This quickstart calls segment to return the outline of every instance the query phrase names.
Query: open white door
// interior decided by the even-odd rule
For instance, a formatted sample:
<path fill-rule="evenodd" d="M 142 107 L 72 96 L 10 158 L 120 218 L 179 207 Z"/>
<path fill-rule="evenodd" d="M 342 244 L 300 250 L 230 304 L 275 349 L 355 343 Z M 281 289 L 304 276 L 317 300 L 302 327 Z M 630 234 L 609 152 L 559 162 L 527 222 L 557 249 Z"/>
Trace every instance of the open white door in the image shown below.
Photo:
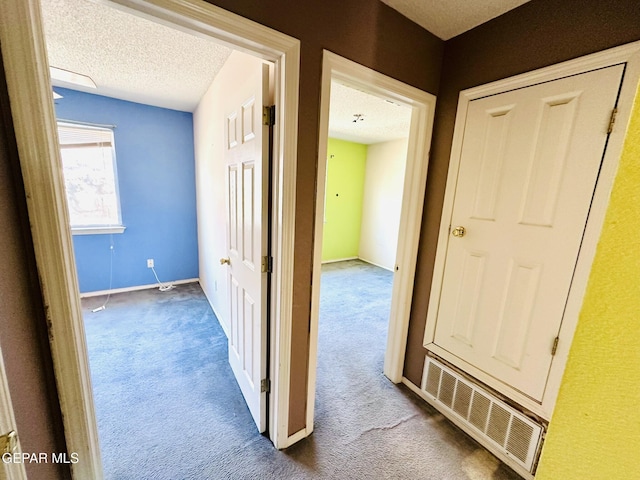
<path fill-rule="evenodd" d="M 227 232 L 228 246 L 227 257 L 220 261 L 227 264 L 230 304 L 229 313 L 230 327 L 228 343 L 229 362 L 259 431 L 266 431 L 266 389 L 263 383 L 267 375 L 267 321 L 267 273 L 263 273 L 262 260 L 267 254 L 268 217 L 267 208 L 268 182 L 268 126 L 263 125 L 262 116 L 263 106 L 268 98 L 269 67 L 257 59 L 248 56 L 243 61 L 224 66 L 237 69 L 236 84 L 228 87 L 224 108 L 225 122 L 225 152 L 227 203 Z"/>
<path fill-rule="evenodd" d="M 0 351 L 0 453 L 2 457 L 0 464 L 0 480 L 21 480 L 27 478 L 24 463 L 20 460 L 14 463 L 13 458 L 20 458 L 21 452 L 18 439 L 16 432 L 16 428 L 3 359 Z"/>

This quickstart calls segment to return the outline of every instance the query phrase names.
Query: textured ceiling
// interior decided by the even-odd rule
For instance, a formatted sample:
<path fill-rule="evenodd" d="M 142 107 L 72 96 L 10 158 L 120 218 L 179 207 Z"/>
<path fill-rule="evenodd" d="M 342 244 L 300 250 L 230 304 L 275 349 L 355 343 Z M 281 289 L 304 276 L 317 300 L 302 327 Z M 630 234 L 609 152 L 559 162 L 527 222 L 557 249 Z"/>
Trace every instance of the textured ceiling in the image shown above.
<path fill-rule="evenodd" d="M 192 111 L 231 52 L 229 49 L 206 39 L 194 36 L 99 3 L 85 0 L 41 0 L 46 40 L 50 65 L 90 76 L 98 86 L 98 90 L 73 88 L 98 94 L 177 110 Z"/>
<path fill-rule="evenodd" d="M 525 3 L 530 0 L 400 0 L 380 0 L 443 40 L 447 40 L 456 36 Z"/>
<path fill-rule="evenodd" d="M 229 49 L 212 40 L 195 36 L 110 7 L 106 3 L 89 0 L 41 0 L 46 39 L 50 65 L 89 76 L 98 86 L 97 90 L 72 87 L 76 89 L 136 102 L 185 111 L 193 111 L 230 53 Z M 401 107 L 374 96 L 334 83 L 332 87 L 330 125 L 330 136 L 368 144 L 407 136 L 410 119 L 410 107 Z M 387 4 L 443 39 L 449 38 L 522 4 L 526 0 L 382 0 Z M 355 114 L 362 114 L 362 120 L 353 123 Z"/>
<path fill-rule="evenodd" d="M 332 81 L 331 87 L 329 133 L 330 137 L 366 144 L 376 143 L 395 139 L 408 137 L 412 110 L 409 106 L 400 105 L 381 98 Z M 359 120 L 355 115 L 361 115 Z"/>

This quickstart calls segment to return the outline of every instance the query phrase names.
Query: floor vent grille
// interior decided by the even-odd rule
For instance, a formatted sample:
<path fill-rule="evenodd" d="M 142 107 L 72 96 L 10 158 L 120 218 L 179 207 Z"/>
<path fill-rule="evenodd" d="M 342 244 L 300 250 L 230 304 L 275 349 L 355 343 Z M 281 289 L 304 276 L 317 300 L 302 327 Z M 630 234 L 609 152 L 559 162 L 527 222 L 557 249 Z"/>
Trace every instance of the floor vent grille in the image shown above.
<path fill-rule="evenodd" d="M 474 437 L 497 455 L 510 460 L 523 468 L 528 472 L 533 473 L 540 447 L 543 431 L 542 426 L 493 395 L 482 387 L 469 380 L 437 360 L 426 356 L 421 389 L 426 396 L 428 401 Z"/>

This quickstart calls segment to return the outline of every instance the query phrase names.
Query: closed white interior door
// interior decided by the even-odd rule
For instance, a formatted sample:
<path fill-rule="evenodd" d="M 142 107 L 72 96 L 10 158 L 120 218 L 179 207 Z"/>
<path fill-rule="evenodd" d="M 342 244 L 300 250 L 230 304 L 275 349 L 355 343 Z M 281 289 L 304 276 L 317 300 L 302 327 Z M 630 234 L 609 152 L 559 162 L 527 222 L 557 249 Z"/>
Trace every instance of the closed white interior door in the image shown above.
<path fill-rule="evenodd" d="M 495 389 L 502 383 L 516 389 L 536 401 L 542 400 L 553 356 L 552 348 L 559 331 L 608 135 L 607 130 L 611 112 L 615 106 L 624 66 L 614 66 L 471 101 L 466 120 L 439 307 L 434 342 L 452 355 L 453 362 L 463 369 L 468 364 L 480 369 Z"/>
<path fill-rule="evenodd" d="M 262 273 L 261 260 L 266 253 L 267 243 L 267 229 L 262 226 L 267 220 L 267 194 L 268 128 L 262 121 L 263 99 L 268 99 L 268 66 L 256 60 L 238 72 L 237 83 L 229 87 L 225 111 L 225 153 L 228 208 L 227 230 L 228 238 L 228 282 L 230 301 L 230 329 L 228 343 L 229 362 L 259 431 L 266 431 L 266 393 L 261 387 L 261 380 L 266 378 L 266 321 L 267 273 Z"/>

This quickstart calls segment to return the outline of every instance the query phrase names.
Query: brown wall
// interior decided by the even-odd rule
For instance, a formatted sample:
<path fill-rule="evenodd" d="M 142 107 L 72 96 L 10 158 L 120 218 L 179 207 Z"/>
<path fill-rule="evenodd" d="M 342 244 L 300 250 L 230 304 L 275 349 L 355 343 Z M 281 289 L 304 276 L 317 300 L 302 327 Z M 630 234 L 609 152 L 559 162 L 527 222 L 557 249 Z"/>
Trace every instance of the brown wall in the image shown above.
<path fill-rule="evenodd" d="M 529 71 L 640 39 L 640 2 L 633 0 L 600 1 L 594 0 L 534 0 L 468 32 L 446 42 L 440 91 L 438 95 L 435 125 L 424 212 L 404 375 L 418 386 L 421 379 L 425 351 L 422 345 L 436 247 L 459 92 L 464 89 Z"/>
<path fill-rule="evenodd" d="M 289 433 L 293 434 L 305 427 L 309 322 L 310 312 L 316 174 L 318 145 L 318 130 L 322 50 L 326 49 L 361 64 L 433 94 L 437 93 L 442 57 L 443 42 L 380 2 L 371 0 L 314 0 L 257 2 L 252 0 L 208 0 L 214 4 L 301 40 L 301 55 L 296 220 L 292 356 Z"/>
<path fill-rule="evenodd" d="M 0 69 L 0 231 L 0 251 L 2 255 L 0 266 L 0 346 L 2 350 L 21 445 L 24 452 L 40 453 L 66 452 L 48 341 L 46 324 L 35 266 L 35 259 L 26 214 L 26 203 L 9 111 L 4 69 Z M 63 465 L 26 463 L 27 474 L 30 479 L 52 480 L 69 478 L 69 470 Z"/>

